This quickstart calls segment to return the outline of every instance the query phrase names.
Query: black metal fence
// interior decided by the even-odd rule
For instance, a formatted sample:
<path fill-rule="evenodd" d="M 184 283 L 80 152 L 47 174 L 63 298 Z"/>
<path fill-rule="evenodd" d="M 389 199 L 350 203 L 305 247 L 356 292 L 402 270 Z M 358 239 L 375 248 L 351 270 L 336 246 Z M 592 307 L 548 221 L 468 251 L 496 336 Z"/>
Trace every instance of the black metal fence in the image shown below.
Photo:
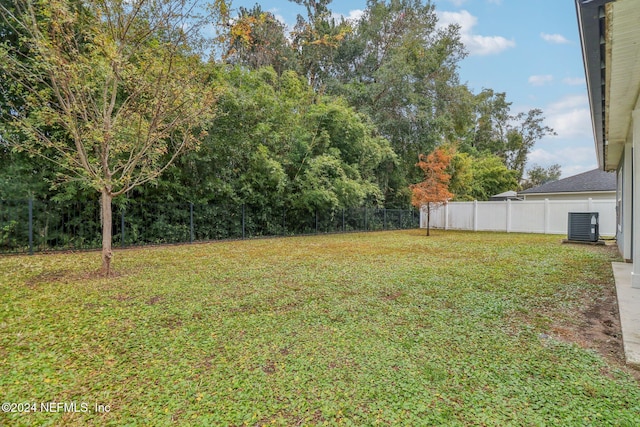
<path fill-rule="evenodd" d="M 244 239 L 271 236 L 290 236 L 295 235 L 419 228 L 419 214 L 417 210 L 381 209 L 366 207 L 329 211 L 308 212 L 280 206 L 260 209 L 243 204 L 143 203 L 128 203 L 122 207 L 114 206 L 113 219 L 113 247 L 121 247 L 158 244 L 188 243 L 230 239 Z M 0 201 L 0 253 L 29 253 L 59 250 L 84 250 L 100 248 L 102 243 L 99 206 L 97 202 L 60 203 L 30 199 L 26 200 Z"/>

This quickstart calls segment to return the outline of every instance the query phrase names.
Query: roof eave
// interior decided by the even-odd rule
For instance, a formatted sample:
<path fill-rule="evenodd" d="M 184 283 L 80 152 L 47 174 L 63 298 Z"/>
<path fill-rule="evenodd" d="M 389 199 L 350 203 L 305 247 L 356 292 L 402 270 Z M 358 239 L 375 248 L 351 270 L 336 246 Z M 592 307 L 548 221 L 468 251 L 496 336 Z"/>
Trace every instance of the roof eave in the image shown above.
<path fill-rule="evenodd" d="M 534 192 L 526 193 L 522 192 L 517 194 L 520 196 L 527 196 L 534 195 L 538 196 L 545 195 L 555 195 L 553 196 L 562 195 L 573 195 L 583 193 L 597 193 L 599 194 L 610 193 L 615 195 L 616 190 L 585 190 L 581 191 L 577 191 L 555 192 Z"/>
<path fill-rule="evenodd" d="M 605 17 L 604 6 L 614 0 L 575 0 L 583 57 L 592 122 L 592 126 L 599 169 L 608 170 L 605 134 L 605 64 L 605 53 L 604 44 L 605 40 L 604 27 L 604 21 Z"/>

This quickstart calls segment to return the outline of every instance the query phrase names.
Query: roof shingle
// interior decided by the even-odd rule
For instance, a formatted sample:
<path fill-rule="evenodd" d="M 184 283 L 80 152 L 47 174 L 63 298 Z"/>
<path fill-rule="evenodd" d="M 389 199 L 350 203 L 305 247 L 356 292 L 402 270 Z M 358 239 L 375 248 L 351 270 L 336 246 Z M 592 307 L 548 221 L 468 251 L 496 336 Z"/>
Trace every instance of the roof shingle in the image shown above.
<path fill-rule="evenodd" d="M 616 191 L 616 174 L 612 172 L 606 172 L 599 169 L 595 169 L 590 171 L 548 183 L 519 192 L 519 194 L 553 193 L 576 192 L 609 191 Z"/>

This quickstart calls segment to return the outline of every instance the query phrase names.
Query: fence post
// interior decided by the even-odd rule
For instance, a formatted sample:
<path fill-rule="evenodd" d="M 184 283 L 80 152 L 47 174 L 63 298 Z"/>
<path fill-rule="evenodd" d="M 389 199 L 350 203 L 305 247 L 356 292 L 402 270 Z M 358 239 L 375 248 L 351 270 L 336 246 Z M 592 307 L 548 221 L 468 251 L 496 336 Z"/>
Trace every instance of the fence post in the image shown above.
<path fill-rule="evenodd" d="M 125 244 L 125 210 L 124 206 L 121 210 L 121 247 L 124 248 Z"/>
<path fill-rule="evenodd" d="M 512 211 L 511 200 L 507 198 L 506 203 L 506 207 L 507 211 L 506 216 L 506 232 L 509 233 L 511 232 L 512 222 Z"/>
<path fill-rule="evenodd" d="M 444 206 L 444 217 L 445 215 L 444 222 L 444 227 L 445 231 L 449 229 L 449 203 L 446 203 Z"/>
<path fill-rule="evenodd" d="M 245 204 L 242 204 L 242 239 L 244 239 L 246 238 L 245 225 L 246 217 L 245 208 Z"/>
<path fill-rule="evenodd" d="M 282 235 L 285 236 L 286 236 L 286 207 L 283 207 L 283 224 L 282 222 L 283 228 Z"/>
<path fill-rule="evenodd" d="M 544 226 L 543 224 L 544 230 L 544 234 L 548 234 L 549 232 L 549 204 L 549 199 L 545 197 L 544 204 Z"/>
<path fill-rule="evenodd" d="M 473 231 L 476 232 L 478 228 L 478 201 L 476 200 L 474 200 L 473 205 Z"/>
<path fill-rule="evenodd" d="M 29 248 L 29 254 L 33 256 L 33 197 L 30 197 L 28 201 L 28 228 Z"/>
<path fill-rule="evenodd" d="M 367 208 L 365 205 L 364 210 L 364 231 L 368 231 L 367 214 Z"/>
<path fill-rule="evenodd" d="M 194 241 L 194 206 L 192 202 L 190 202 L 190 243 L 193 243 Z"/>
<path fill-rule="evenodd" d="M 383 230 L 386 230 L 387 228 L 387 210 L 385 207 L 383 210 Z"/>

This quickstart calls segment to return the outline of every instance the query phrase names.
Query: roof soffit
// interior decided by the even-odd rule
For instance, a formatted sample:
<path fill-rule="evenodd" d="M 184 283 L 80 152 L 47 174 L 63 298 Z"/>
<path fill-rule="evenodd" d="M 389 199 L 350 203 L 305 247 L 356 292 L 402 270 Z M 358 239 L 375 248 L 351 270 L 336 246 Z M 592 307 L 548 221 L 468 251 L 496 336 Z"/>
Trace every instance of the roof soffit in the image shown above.
<path fill-rule="evenodd" d="M 606 4 L 607 23 L 606 30 L 606 80 L 605 113 L 606 133 L 605 140 L 609 143 L 606 164 L 610 166 L 617 165 L 624 145 L 629 138 L 629 132 L 631 124 L 631 112 L 638 106 L 640 90 L 640 24 L 640 8 L 637 0 L 620 0 Z"/>

